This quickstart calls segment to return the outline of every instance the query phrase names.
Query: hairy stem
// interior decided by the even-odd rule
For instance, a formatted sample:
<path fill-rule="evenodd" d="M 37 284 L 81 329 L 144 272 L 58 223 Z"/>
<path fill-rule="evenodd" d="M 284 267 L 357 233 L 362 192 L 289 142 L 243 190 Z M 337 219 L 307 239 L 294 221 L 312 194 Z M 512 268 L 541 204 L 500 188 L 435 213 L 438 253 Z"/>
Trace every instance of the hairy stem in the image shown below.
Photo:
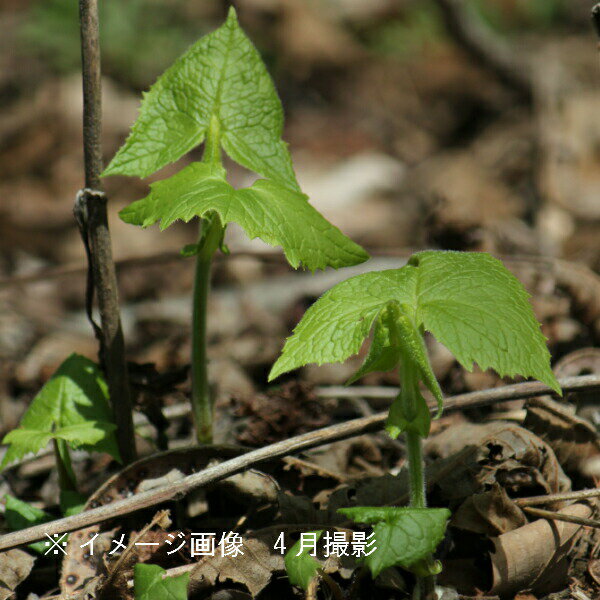
<path fill-rule="evenodd" d="M 408 429 L 405 433 L 405 438 L 407 450 L 409 477 L 410 506 L 414 508 L 426 508 L 426 487 L 422 443 L 421 435 L 412 429 Z M 403 405 L 403 411 L 408 421 L 415 418 L 417 414 L 417 404 L 420 400 L 418 367 L 412 362 L 409 356 L 404 356 L 401 361 L 400 380 L 400 398 Z M 435 586 L 435 580 L 433 576 L 418 577 L 413 595 L 414 600 L 427 600 L 433 597 Z M 432 557 L 427 557 L 426 562 L 432 562 Z"/>
<path fill-rule="evenodd" d="M 193 302 L 192 343 L 192 407 L 198 443 L 207 444 L 213 442 L 213 422 L 214 402 L 209 388 L 208 375 L 207 342 L 207 308 L 213 255 L 222 243 L 224 229 L 217 214 L 213 214 L 201 220 L 196 262 Z M 205 144 L 203 162 L 221 166 L 220 133 L 218 119 L 213 114 Z"/>
<path fill-rule="evenodd" d="M 68 446 L 65 440 L 60 440 L 54 439 L 53 442 L 56 465 L 59 482 L 60 491 L 77 491 L 76 479 L 73 470 Z"/>
<path fill-rule="evenodd" d="M 194 284 L 193 305 L 192 340 L 192 407 L 198 443 L 211 443 L 213 438 L 212 428 L 214 403 L 209 387 L 208 376 L 207 343 L 207 306 L 210 281 L 212 258 L 221 242 L 223 231 L 219 218 L 216 214 L 212 219 L 203 219 L 201 223 L 201 229 Z"/>
<path fill-rule="evenodd" d="M 405 435 L 407 450 L 409 469 L 410 501 L 410 506 L 417 508 L 426 508 L 425 486 L 424 467 L 421 437 L 415 431 L 407 431 Z"/>

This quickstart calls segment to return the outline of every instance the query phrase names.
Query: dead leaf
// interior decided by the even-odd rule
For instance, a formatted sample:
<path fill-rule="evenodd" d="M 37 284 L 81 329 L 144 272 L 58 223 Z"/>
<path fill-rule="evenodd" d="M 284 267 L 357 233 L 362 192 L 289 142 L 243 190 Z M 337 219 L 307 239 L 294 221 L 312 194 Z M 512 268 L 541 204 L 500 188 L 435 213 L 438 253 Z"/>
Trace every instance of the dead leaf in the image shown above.
<path fill-rule="evenodd" d="M 128 574 L 136 563 L 151 561 L 154 563 L 161 564 L 157 557 L 165 547 L 167 536 L 165 529 L 171 525 L 169 511 L 165 510 L 156 513 L 152 520 L 140 531 L 131 535 L 126 549 L 112 562 L 107 562 L 105 557 L 103 573 L 105 576 L 98 590 L 97 596 L 98 600 L 109 600 L 116 597 L 125 597 L 127 588 Z M 158 546 L 145 547 L 142 543 L 157 543 Z M 154 531 L 154 527 L 159 528 Z M 140 542 L 140 548 L 137 547 Z"/>
<path fill-rule="evenodd" d="M 581 474 L 586 463 L 600 455 L 600 442 L 596 429 L 587 421 L 578 417 L 569 410 L 569 406 L 555 401 L 548 397 L 530 399 L 527 404 L 527 414 L 524 422 L 524 426 L 545 441 L 553 450 L 562 467 L 568 472 Z"/>
<path fill-rule="evenodd" d="M 526 429 L 502 422 L 493 422 L 484 425 L 458 424 L 433 437 L 426 443 L 427 453 L 442 459 L 433 463 L 429 470 L 429 481 L 435 481 L 434 489 L 439 495 L 436 500 L 452 507 L 457 506 L 451 524 L 458 529 L 484 535 L 498 535 L 522 527 L 528 521 L 521 510 L 511 499 L 515 497 L 552 493 L 570 490 L 571 483 L 562 470 L 550 447 L 542 440 Z M 466 446 L 464 439 L 471 442 Z"/>
<path fill-rule="evenodd" d="M 593 374 L 600 374 L 600 348 L 589 347 L 580 349 L 570 353 L 560 359 L 553 368 L 555 375 L 559 378 L 574 376 Z M 565 401 L 571 401 L 575 403 L 577 407 L 577 415 L 596 425 L 600 424 L 600 410 L 597 399 L 597 391 L 591 390 L 589 391 L 582 391 L 575 393 L 567 393 L 564 398 Z"/>
<path fill-rule="evenodd" d="M 238 447 L 228 446 L 204 446 L 174 450 L 139 460 L 121 471 L 109 479 L 88 499 L 85 509 L 95 508 L 129 496 L 140 491 L 141 487 L 155 486 L 205 468 L 211 460 L 232 458 L 241 454 L 244 450 Z M 60 586 L 62 595 L 73 595 L 103 570 L 102 556 L 111 549 L 111 540 L 116 539 L 117 527 L 107 530 L 101 525 L 94 525 L 70 534 L 65 556 L 63 560 Z M 89 556 L 87 547 L 80 547 L 96 533 L 100 533 L 95 541 L 95 551 L 93 556 Z"/>
<path fill-rule="evenodd" d="M 468 497 L 454 514 L 451 521 L 451 525 L 460 529 L 490 536 L 499 535 L 518 528 L 526 524 L 527 519 L 523 512 L 508 496 L 505 490 L 496 482 L 490 490 Z"/>
<path fill-rule="evenodd" d="M 220 582 L 231 581 L 239 583 L 245 586 L 253 597 L 260 593 L 269 583 L 275 572 L 284 570 L 284 556 L 273 549 L 279 533 L 272 529 L 265 533 L 256 533 L 251 537 L 244 535 L 242 549 L 243 554 L 236 557 L 228 556 L 224 557 L 218 552 L 213 556 L 208 556 L 198 563 L 197 567 L 191 572 L 189 588 L 190 593 L 209 588 Z"/>
<path fill-rule="evenodd" d="M 446 469 L 446 463 L 453 464 L 456 460 L 456 468 L 447 471 L 443 477 L 438 478 L 437 486 L 445 500 L 455 502 L 489 489 L 497 482 L 512 497 L 569 491 L 571 483 L 561 468 L 550 447 L 536 435 L 521 427 L 501 422 L 494 422 L 480 425 L 465 423 L 447 429 L 426 442 L 427 454 L 443 459 L 433 463 L 431 470 L 434 478 L 437 471 Z"/>
<path fill-rule="evenodd" d="M 502 595 L 512 594 L 525 589 L 542 594 L 562 589 L 566 582 L 568 565 L 566 558 L 578 534 L 582 529 L 581 525 L 559 521 L 549 521 L 545 519 L 538 519 L 520 528 L 493 539 L 495 550 L 491 556 L 493 579 L 491 593 Z M 561 513 L 587 518 L 592 517 L 593 509 L 589 504 L 577 503 L 562 509 Z"/>
<path fill-rule="evenodd" d="M 29 575 L 35 562 L 35 558 L 26 552 L 18 549 L 14 549 L 0 554 L 0 600 L 6 600 L 12 597 L 17 586 L 25 580 Z"/>

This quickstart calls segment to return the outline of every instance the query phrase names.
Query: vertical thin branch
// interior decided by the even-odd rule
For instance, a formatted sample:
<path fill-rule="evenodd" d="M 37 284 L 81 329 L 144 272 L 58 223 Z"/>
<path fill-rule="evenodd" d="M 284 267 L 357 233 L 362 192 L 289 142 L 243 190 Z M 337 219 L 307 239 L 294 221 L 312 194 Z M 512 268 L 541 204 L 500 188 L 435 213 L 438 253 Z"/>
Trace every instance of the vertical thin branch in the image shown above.
<path fill-rule="evenodd" d="M 101 322 L 100 327 L 94 326 L 100 345 L 100 359 L 107 379 L 117 430 L 116 434 L 121 456 L 125 464 L 134 460 L 136 455 L 130 391 L 125 356 L 124 340 L 120 321 L 115 267 L 112 256 L 111 241 L 107 218 L 106 197 L 101 188 L 102 157 L 101 144 L 101 79 L 98 12 L 97 0 L 79 0 L 82 60 L 83 90 L 83 139 L 85 167 L 85 189 L 80 192 L 75 207 L 75 213 L 88 256 L 90 274 L 88 279 L 87 301 L 89 314 L 94 291 L 96 291 Z"/>
<path fill-rule="evenodd" d="M 101 147 L 101 67 L 100 56 L 98 11 L 97 0 L 79 0 L 81 36 L 83 95 L 84 108 L 83 113 L 83 136 L 85 171 L 85 186 L 90 189 L 99 190 L 101 185 L 100 176 L 103 169 Z"/>

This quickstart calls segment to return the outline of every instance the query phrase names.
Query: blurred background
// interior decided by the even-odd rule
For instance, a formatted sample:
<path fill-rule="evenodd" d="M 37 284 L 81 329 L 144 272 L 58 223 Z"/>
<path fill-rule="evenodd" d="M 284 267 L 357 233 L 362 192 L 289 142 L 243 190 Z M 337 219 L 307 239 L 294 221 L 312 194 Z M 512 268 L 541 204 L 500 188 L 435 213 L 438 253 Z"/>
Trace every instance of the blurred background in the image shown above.
<path fill-rule="evenodd" d="M 600 71 L 596 38 L 590 22 L 591 1 L 574 0 L 242 0 L 234 2 L 242 25 L 258 47 L 275 80 L 286 112 L 285 139 L 290 145 L 300 183 L 317 209 L 376 257 L 363 268 L 398 267 L 412 250 L 431 248 L 489 251 L 503 258 L 528 287 L 556 359 L 598 342 L 600 315 L 597 272 L 600 268 Z M 71 351 L 95 357 L 97 347 L 84 313 L 85 256 L 71 212 L 76 192 L 82 186 L 81 93 L 77 2 L 73 0 L 2 0 L 0 7 L 0 398 L 1 432 L 13 428 L 31 396 Z M 211 311 L 211 374 L 223 405 L 265 389 L 266 374 L 286 336 L 312 300 L 332 284 L 356 271 L 293 274 L 277 250 L 247 240 L 233 226 L 228 233 L 232 256 L 217 261 Z M 117 177 L 106 180 L 115 258 L 118 262 L 124 328 L 131 360 L 155 364 L 160 373 L 188 363 L 193 261 L 178 257 L 178 250 L 198 236 L 194 225 L 142 231 L 118 221 L 117 210 L 146 194 L 148 181 Z M 230 2 L 211 0 L 100 0 L 103 65 L 104 150 L 107 161 L 123 141 L 137 113 L 141 93 L 191 43 L 223 22 Z M 433 365 L 450 393 L 498 384 L 490 373 L 464 374 L 442 348 L 432 344 Z M 354 365 L 304 369 L 301 380 L 314 384 L 342 383 Z M 230 179 L 236 185 L 248 184 L 249 174 L 231 163 Z M 200 155 L 197 150 L 181 162 L 165 169 L 154 179 L 166 177 Z M 373 375 L 366 383 L 394 383 L 385 376 Z"/>

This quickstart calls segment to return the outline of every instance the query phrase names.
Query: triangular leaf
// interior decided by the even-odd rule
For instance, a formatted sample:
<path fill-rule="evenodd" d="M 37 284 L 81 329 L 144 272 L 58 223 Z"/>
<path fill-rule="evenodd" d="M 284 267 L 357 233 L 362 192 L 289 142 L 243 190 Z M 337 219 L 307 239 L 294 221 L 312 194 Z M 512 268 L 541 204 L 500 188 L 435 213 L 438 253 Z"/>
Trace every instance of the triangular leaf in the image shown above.
<path fill-rule="evenodd" d="M 120 212 L 121 218 L 128 223 L 146 227 L 159 221 L 162 230 L 177 220 L 188 221 L 195 217 L 202 217 L 212 212 L 217 212 L 223 225 L 233 222 L 238 223 L 251 239 L 258 237 L 270 245 L 281 245 L 291 265 L 296 268 L 301 264 L 312 271 L 330 266 L 337 268 L 362 262 L 369 257 L 364 250 L 345 236 L 310 205 L 305 195 L 268 180 L 258 180 L 249 188 L 236 190 L 226 181 L 221 167 L 204 163 L 193 163 L 169 179 L 152 184 L 149 196 L 131 204 Z"/>
<path fill-rule="evenodd" d="M 427 252 L 415 255 L 408 265 L 399 269 L 368 273 L 351 278 L 335 286 L 310 307 L 290 338 L 286 341 L 282 354 L 272 368 L 269 379 L 309 363 L 341 362 L 358 351 L 380 312 L 395 301 L 414 321 L 415 327 L 431 331 L 457 358 L 466 369 L 471 370 L 475 361 L 482 369 L 493 368 L 502 376 L 520 375 L 538 379 L 560 394 L 560 388 L 550 368 L 550 355 L 528 299 L 528 295 L 518 280 L 496 259 L 485 253 Z M 439 393 L 433 374 L 421 360 L 421 375 L 424 382 L 437 397 Z"/>
<path fill-rule="evenodd" d="M 140 563 L 135 565 L 134 570 L 134 594 L 135 600 L 187 600 L 188 596 L 187 589 L 190 577 L 190 573 L 184 573 L 177 576 L 165 577 L 166 570 L 157 565 Z"/>
<path fill-rule="evenodd" d="M 10 445 L 5 454 L 1 466 L 5 466 L 30 453 L 36 453 L 52 439 L 64 439 L 74 448 L 82 448 L 89 451 L 106 452 L 118 460 L 119 456 L 110 409 L 108 402 L 108 389 L 100 371 L 92 361 L 80 355 L 72 354 L 62 364 L 34 399 L 22 419 L 19 427 L 6 435 L 2 443 Z"/>
<path fill-rule="evenodd" d="M 241 165 L 292 189 L 298 189 L 287 146 L 281 139 L 283 124 L 283 111 L 273 83 L 255 47 L 239 26 L 233 7 L 226 21 L 220 28 L 200 39 L 163 74 L 145 95 L 139 116 L 126 142 L 113 159 L 103 175 L 135 175 L 144 177 L 177 160 L 187 152 L 204 141 L 213 118 L 220 133 L 220 141 L 226 152 Z"/>
<path fill-rule="evenodd" d="M 365 523 L 373 526 L 376 550 L 363 559 L 375 578 L 386 568 L 394 566 L 410 568 L 432 554 L 443 538 L 448 520 L 451 514 L 449 510 L 444 508 L 407 508 L 385 507 L 355 507 L 338 510 L 340 513 L 358 523 Z"/>
<path fill-rule="evenodd" d="M 358 353 L 364 340 L 368 335 L 379 312 L 390 302 L 395 300 L 402 304 L 411 302 L 416 293 L 416 268 L 400 269 L 366 273 L 348 279 L 330 289 L 310 307 L 294 330 L 293 335 L 287 339 L 282 354 L 273 366 L 269 375 L 269 381 L 288 371 L 310 363 L 322 364 L 345 361 L 348 357 Z"/>
<path fill-rule="evenodd" d="M 314 557 L 310 555 L 306 547 L 300 553 L 301 543 L 299 539 L 286 554 L 284 560 L 287 575 L 291 584 L 300 587 L 306 591 L 321 565 Z M 311 532 L 316 535 L 316 541 L 320 540 L 323 530 Z"/>

